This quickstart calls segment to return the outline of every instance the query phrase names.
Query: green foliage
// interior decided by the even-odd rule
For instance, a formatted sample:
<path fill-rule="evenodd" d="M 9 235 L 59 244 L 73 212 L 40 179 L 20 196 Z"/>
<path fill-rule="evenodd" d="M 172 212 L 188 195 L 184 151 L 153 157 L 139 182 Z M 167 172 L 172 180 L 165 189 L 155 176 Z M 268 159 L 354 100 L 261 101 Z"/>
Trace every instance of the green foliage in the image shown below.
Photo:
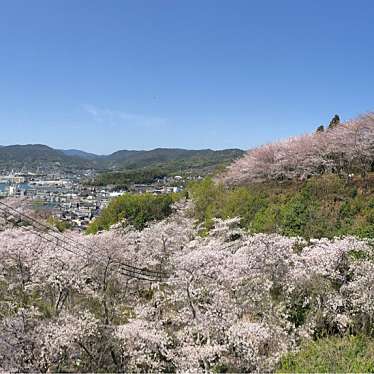
<path fill-rule="evenodd" d="M 70 223 L 66 221 L 60 220 L 58 218 L 51 216 L 49 218 L 48 216 L 47 223 L 50 225 L 56 228 L 61 232 L 71 229 L 71 225 Z"/>
<path fill-rule="evenodd" d="M 374 262 L 374 251 L 373 251 L 370 253 L 360 250 L 352 250 L 348 252 L 348 255 L 354 260 L 359 261 L 363 260 L 370 261 Z M 371 244 L 371 248 L 373 249 L 373 247 Z"/>
<path fill-rule="evenodd" d="M 42 209 L 44 207 L 45 203 L 43 200 L 36 199 L 32 201 L 32 209 L 37 210 Z"/>
<path fill-rule="evenodd" d="M 288 201 L 281 209 L 281 218 L 282 228 L 283 234 L 290 236 L 301 236 L 305 233 L 308 223 L 314 218 L 316 211 L 316 203 L 312 197 L 311 193 L 308 189 L 304 189 L 299 193 L 297 194 Z"/>
<path fill-rule="evenodd" d="M 188 176 L 202 176 L 218 174 L 221 171 L 234 160 L 242 156 L 245 152 L 235 149 L 218 151 L 206 150 L 196 151 L 159 149 L 151 151 L 137 151 L 126 159 L 121 160 L 116 158 L 115 164 L 110 163 L 105 164 L 107 168 L 114 166 L 122 171 L 114 172 L 107 172 L 100 174 L 92 181 L 88 182 L 89 185 L 114 185 L 123 188 L 128 188 L 133 184 L 148 184 L 153 182 L 166 176 L 173 176 L 177 175 Z"/>
<path fill-rule="evenodd" d="M 212 220 L 215 216 L 217 218 L 222 217 L 222 208 L 225 202 L 226 194 L 223 185 L 215 184 L 211 178 L 207 178 L 202 181 L 190 183 L 188 190 L 190 196 L 194 199 L 195 207 L 195 216 L 199 222 L 204 222 L 207 229 L 210 229 L 212 225 Z"/>
<path fill-rule="evenodd" d="M 148 168 L 146 169 L 141 169 L 129 170 L 121 172 L 117 172 L 105 173 L 98 175 L 93 182 L 89 183 L 93 185 L 100 186 L 114 185 L 118 187 L 125 188 L 129 188 L 133 184 L 149 184 L 154 182 L 158 179 L 160 179 L 166 176 L 166 171 L 159 168 Z"/>
<path fill-rule="evenodd" d="M 228 149 L 215 151 L 207 149 L 203 150 L 167 149 L 160 148 L 147 151 L 132 151 L 124 150 L 115 152 L 107 156 L 100 156 L 76 150 L 61 151 L 42 145 L 13 145 L 9 146 L 0 147 L 0 168 L 5 169 L 16 169 L 24 167 L 31 169 L 36 169 L 41 166 L 56 167 L 66 170 L 87 169 L 91 168 L 102 171 L 107 170 L 130 170 L 161 167 L 179 173 L 182 171 L 194 170 L 206 175 L 210 172 L 218 165 L 223 164 L 227 165 L 244 154 L 244 151 L 237 149 Z"/>
<path fill-rule="evenodd" d="M 328 126 L 329 129 L 330 127 L 330 129 L 335 127 L 339 125 L 340 123 L 340 119 L 339 115 L 335 114 L 333 118 L 331 120 Z"/>
<path fill-rule="evenodd" d="M 320 132 L 324 132 L 324 127 L 325 126 L 321 125 L 317 127 L 316 131 L 317 133 Z"/>
<path fill-rule="evenodd" d="M 226 190 L 222 184 L 216 184 L 211 178 L 207 178 L 200 182 L 194 182 L 189 184 L 187 190 L 189 194 L 194 200 L 195 207 L 194 211 L 195 217 L 199 222 L 204 223 L 205 229 L 208 230 L 213 226 L 213 218 L 220 218 L 224 219 L 236 217 L 241 217 L 241 223 L 243 227 L 249 227 L 251 223 L 258 211 L 266 206 L 266 199 L 260 194 L 253 194 L 249 189 L 243 188 L 239 188 L 230 190 Z"/>
<path fill-rule="evenodd" d="M 296 183 L 251 185 L 247 187 L 237 187 L 228 189 L 208 178 L 200 182 L 191 183 L 187 188 L 195 203 L 194 215 L 197 220 L 204 225 L 205 230 L 209 230 L 212 226 L 214 217 L 221 218 L 240 217 L 242 227 L 252 232 L 279 233 L 288 236 L 300 236 L 307 239 L 325 237 L 331 238 L 335 236 L 354 235 L 363 238 L 374 238 L 374 199 L 370 194 L 360 188 L 360 184 L 349 183 L 336 175 L 323 175 L 304 182 Z"/>
<path fill-rule="evenodd" d="M 87 228 L 86 232 L 90 235 L 102 230 L 108 230 L 110 226 L 124 220 L 126 224 L 134 226 L 136 229 L 141 230 L 145 227 L 148 222 L 162 219 L 171 214 L 172 210 L 171 206 L 174 201 L 179 198 L 178 194 L 157 195 L 149 194 L 125 194 L 112 200 L 107 207 L 103 209 L 101 213 Z"/>
<path fill-rule="evenodd" d="M 279 227 L 279 223 L 280 213 L 278 205 L 270 205 L 265 207 L 257 212 L 253 219 L 250 223 L 249 227 L 250 231 L 257 233 L 259 232 L 266 233 L 270 233 L 277 232 Z"/>
<path fill-rule="evenodd" d="M 362 336 L 348 336 L 346 337 L 330 337 L 305 344 L 299 352 L 288 354 L 282 359 L 278 372 L 281 373 L 321 373 L 338 372 L 363 373 L 374 372 L 374 339 Z"/>
<path fill-rule="evenodd" d="M 206 171 L 214 169 L 217 165 L 230 163 L 235 159 L 241 157 L 245 152 L 238 149 L 229 149 L 217 151 L 209 150 L 194 150 L 172 149 L 165 149 L 159 148 L 149 151 L 120 151 L 113 154 L 107 159 L 103 159 L 103 166 L 110 168 L 114 166 L 118 169 L 126 170 L 131 169 L 155 168 L 159 168 L 180 174 L 183 171 L 188 171 L 193 170 L 199 172 L 203 172 L 206 176 Z"/>

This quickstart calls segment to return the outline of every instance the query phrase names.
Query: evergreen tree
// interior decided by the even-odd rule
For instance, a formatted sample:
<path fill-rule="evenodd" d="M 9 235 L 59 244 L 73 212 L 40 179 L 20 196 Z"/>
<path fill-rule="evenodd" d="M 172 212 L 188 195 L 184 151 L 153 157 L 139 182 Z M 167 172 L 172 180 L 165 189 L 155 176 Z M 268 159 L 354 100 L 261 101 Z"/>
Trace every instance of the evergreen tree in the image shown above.
<path fill-rule="evenodd" d="M 333 118 L 331 120 L 329 124 L 328 128 L 331 129 L 339 125 L 340 123 L 340 119 L 339 115 L 335 114 Z"/>

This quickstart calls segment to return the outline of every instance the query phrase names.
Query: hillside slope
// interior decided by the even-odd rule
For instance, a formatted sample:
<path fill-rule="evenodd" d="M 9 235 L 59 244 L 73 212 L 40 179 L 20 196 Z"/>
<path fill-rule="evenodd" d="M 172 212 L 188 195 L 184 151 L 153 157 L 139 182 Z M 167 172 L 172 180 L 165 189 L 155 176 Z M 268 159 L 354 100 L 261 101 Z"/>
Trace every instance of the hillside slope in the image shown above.
<path fill-rule="evenodd" d="M 238 149 L 231 149 L 215 151 L 210 149 L 204 150 L 168 149 L 170 148 L 158 148 L 148 151 L 140 151 L 122 150 L 100 159 L 98 162 L 102 167 L 114 169 L 129 168 L 137 168 L 148 167 L 161 164 L 176 163 L 184 163 L 200 161 L 215 163 L 219 163 L 223 161 L 233 160 L 244 154 L 244 152 Z"/>
<path fill-rule="evenodd" d="M 311 176 L 332 172 L 340 175 L 359 174 L 364 177 L 367 173 L 373 169 L 374 153 L 374 113 L 369 113 L 346 123 L 337 125 L 324 131 L 319 131 L 313 134 L 308 134 L 261 146 L 247 152 L 244 157 L 237 161 L 228 168 L 222 179 L 227 184 L 244 184 L 275 180 L 282 181 L 292 179 L 305 179 Z"/>
<path fill-rule="evenodd" d="M 27 145 L 17 145 L 5 146 L 0 148 L 0 168 L 5 169 L 31 168 L 46 167 L 79 168 L 86 168 L 91 165 L 85 160 L 79 157 L 67 156 L 62 152 L 41 144 L 29 144 Z"/>
<path fill-rule="evenodd" d="M 0 148 L 0 169 L 17 169 L 22 167 L 32 169 L 39 167 L 50 167 L 54 166 L 63 168 L 76 169 L 85 169 L 90 168 L 100 170 L 114 170 L 119 171 L 127 169 L 139 169 L 149 167 L 160 166 L 167 170 L 178 171 L 193 168 L 215 167 L 223 163 L 229 163 L 243 155 L 245 153 L 238 149 L 231 149 L 215 151 L 213 150 L 193 150 L 160 148 L 148 151 L 123 150 L 115 152 L 112 154 L 103 156 L 74 149 L 64 150 L 57 150 L 47 146 L 39 144 L 31 144 L 27 145 L 17 145 L 5 146 Z"/>
<path fill-rule="evenodd" d="M 98 155 L 93 153 L 86 152 L 76 149 L 67 149 L 65 150 L 59 150 L 62 152 L 66 155 L 69 156 L 79 157 L 80 158 L 89 160 L 93 160 L 102 157 Z"/>

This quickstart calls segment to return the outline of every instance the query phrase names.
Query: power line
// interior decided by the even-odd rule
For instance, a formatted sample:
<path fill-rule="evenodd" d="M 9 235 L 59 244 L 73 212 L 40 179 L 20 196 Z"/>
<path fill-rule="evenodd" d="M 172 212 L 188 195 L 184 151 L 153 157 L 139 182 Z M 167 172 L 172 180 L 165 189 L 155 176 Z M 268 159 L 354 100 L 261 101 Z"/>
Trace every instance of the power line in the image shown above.
<path fill-rule="evenodd" d="M 23 217 L 26 222 L 30 224 L 38 230 L 41 228 L 35 227 L 34 223 L 44 229 L 48 230 L 45 234 L 65 243 L 65 244 L 70 245 L 72 244 L 66 243 L 66 240 L 69 241 L 75 245 L 81 247 L 88 255 L 92 255 L 92 250 L 91 248 L 71 239 L 70 237 L 65 236 L 56 230 L 55 228 L 45 224 L 27 215 L 4 203 L 0 202 L 0 205 L 5 206 L 5 209 L 9 209 L 17 214 L 21 217 Z M 129 270 L 133 270 L 137 272 L 141 272 L 144 275 L 148 275 L 167 276 L 167 274 L 160 271 L 157 271 L 139 268 L 122 262 L 118 262 L 120 265 Z M 49 231 L 53 231 L 52 235 Z"/>
<path fill-rule="evenodd" d="M 69 237 L 62 234 L 54 228 L 33 218 L 2 202 L 0 202 L 0 205 L 4 206 L 5 208 L 15 212 L 15 213 L 24 218 L 24 220 L 30 224 L 35 227 L 34 224 L 38 225 L 47 230 L 46 234 L 64 242 L 67 240 L 78 246 L 83 248 L 83 249 L 87 254 L 91 255 L 91 251 L 92 249 L 85 245 L 74 240 Z M 144 273 L 144 275 L 148 275 L 167 276 L 167 274 L 163 272 L 139 268 L 119 261 L 119 264 L 126 268 Z M 54 235 L 48 231 L 53 231 Z"/>
<path fill-rule="evenodd" d="M 55 245 L 57 244 L 58 245 L 65 250 L 77 256 L 84 257 L 79 253 L 77 253 L 64 245 L 59 244 L 61 243 L 56 243 L 55 241 L 45 237 L 43 234 L 37 231 L 30 228 L 30 226 L 22 226 L 23 229 L 32 233 L 45 241 L 47 241 Z M 120 269 L 119 271 L 121 274 L 131 278 L 147 281 L 153 282 L 162 281 L 162 279 L 148 278 L 147 279 L 147 275 L 137 273 L 132 270 Z M 17 227 L 19 222 L 18 222 L 10 222 L 13 223 Z M 95 262 L 102 262 L 104 261 L 100 259 Z M 0 211 L 4 211 L 1 207 Z M 8 221 L 10 221 L 9 218 Z"/>
<path fill-rule="evenodd" d="M 15 216 L 15 214 L 21 217 L 19 221 L 14 224 L 18 226 L 20 222 L 25 222 L 32 226 L 35 230 L 29 230 L 42 239 L 51 243 L 56 244 L 69 252 L 79 256 L 84 257 L 81 253 L 78 253 L 71 249 L 72 248 L 79 251 L 83 250 L 86 256 L 90 257 L 95 256 L 91 248 L 80 243 L 55 231 L 55 229 L 48 226 L 4 203 L 0 201 L 0 211 L 6 215 Z M 146 269 L 142 269 L 119 261 L 117 262 L 121 267 L 120 273 L 127 276 L 141 280 L 154 281 L 152 282 L 162 281 L 166 274 L 162 272 L 154 271 Z M 53 231 L 53 234 L 48 231 L 44 231 L 45 229 Z M 104 261 L 99 258 L 99 262 Z M 44 230 L 40 230 L 42 226 Z M 78 250 L 77 246 L 80 247 Z"/>

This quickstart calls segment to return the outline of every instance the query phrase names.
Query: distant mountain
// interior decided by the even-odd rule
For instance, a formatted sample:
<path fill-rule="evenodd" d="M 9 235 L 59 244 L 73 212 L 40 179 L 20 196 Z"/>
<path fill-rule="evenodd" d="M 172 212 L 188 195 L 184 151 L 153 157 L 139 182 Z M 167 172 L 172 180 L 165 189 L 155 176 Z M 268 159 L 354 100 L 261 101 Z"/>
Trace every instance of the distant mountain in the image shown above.
<path fill-rule="evenodd" d="M 182 149 L 158 148 L 148 151 L 134 151 L 124 150 L 118 151 L 106 157 L 101 160 L 102 165 L 109 169 L 118 169 L 150 167 L 150 166 L 168 163 L 186 163 L 204 161 L 210 161 L 216 164 L 223 161 L 232 160 L 242 156 L 244 152 L 238 149 L 231 149 L 216 151 L 208 149 L 204 150 L 190 150 Z"/>
<path fill-rule="evenodd" d="M 64 157 L 63 153 L 56 150 L 47 146 L 39 144 L 31 144 L 27 145 L 17 145 L 5 146 L 1 147 L 0 152 L 0 162 L 23 162 L 46 161 L 62 161 Z"/>
<path fill-rule="evenodd" d="M 27 145 L 18 145 L 4 146 L 0 148 L 0 169 L 8 169 L 12 168 L 16 169 L 25 168 L 29 168 L 33 169 L 38 168 L 51 168 L 51 167 L 72 169 L 79 168 L 86 168 L 91 166 L 87 161 L 79 157 L 66 156 L 63 152 L 41 144 L 29 144 Z"/>
<path fill-rule="evenodd" d="M 79 157 L 88 160 L 93 160 L 101 157 L 103 157 L 92 153 L 91 153 L 75 149 L 69 149 L 65 150 L 59 150 L 62 152 L 67 156 Z"/>
<path fill-rule="evenodd" d="M 22 168 L 27 169 L 44 168 L 83 169 L 112 170 L 118 171 L 132 169 L 130 170 L 154 167 L 161 167 L 168 170 L 185 170 L 196 169 L 209 170 L 219 165 L 228 163 L 242 156 L 244 152 L 238 149 L 229 149 L 216 151 L 208 149 L 202 150 L 171 149 L 167 148 L 159 148 L 148 151 L 122 150 L 103 156 L 74 149 L 63 150 L 59 150 L 40 144 L 31 144 L 27 145 L 13 145 L 0 147 L 0 169 L 18 169 Z"/>

